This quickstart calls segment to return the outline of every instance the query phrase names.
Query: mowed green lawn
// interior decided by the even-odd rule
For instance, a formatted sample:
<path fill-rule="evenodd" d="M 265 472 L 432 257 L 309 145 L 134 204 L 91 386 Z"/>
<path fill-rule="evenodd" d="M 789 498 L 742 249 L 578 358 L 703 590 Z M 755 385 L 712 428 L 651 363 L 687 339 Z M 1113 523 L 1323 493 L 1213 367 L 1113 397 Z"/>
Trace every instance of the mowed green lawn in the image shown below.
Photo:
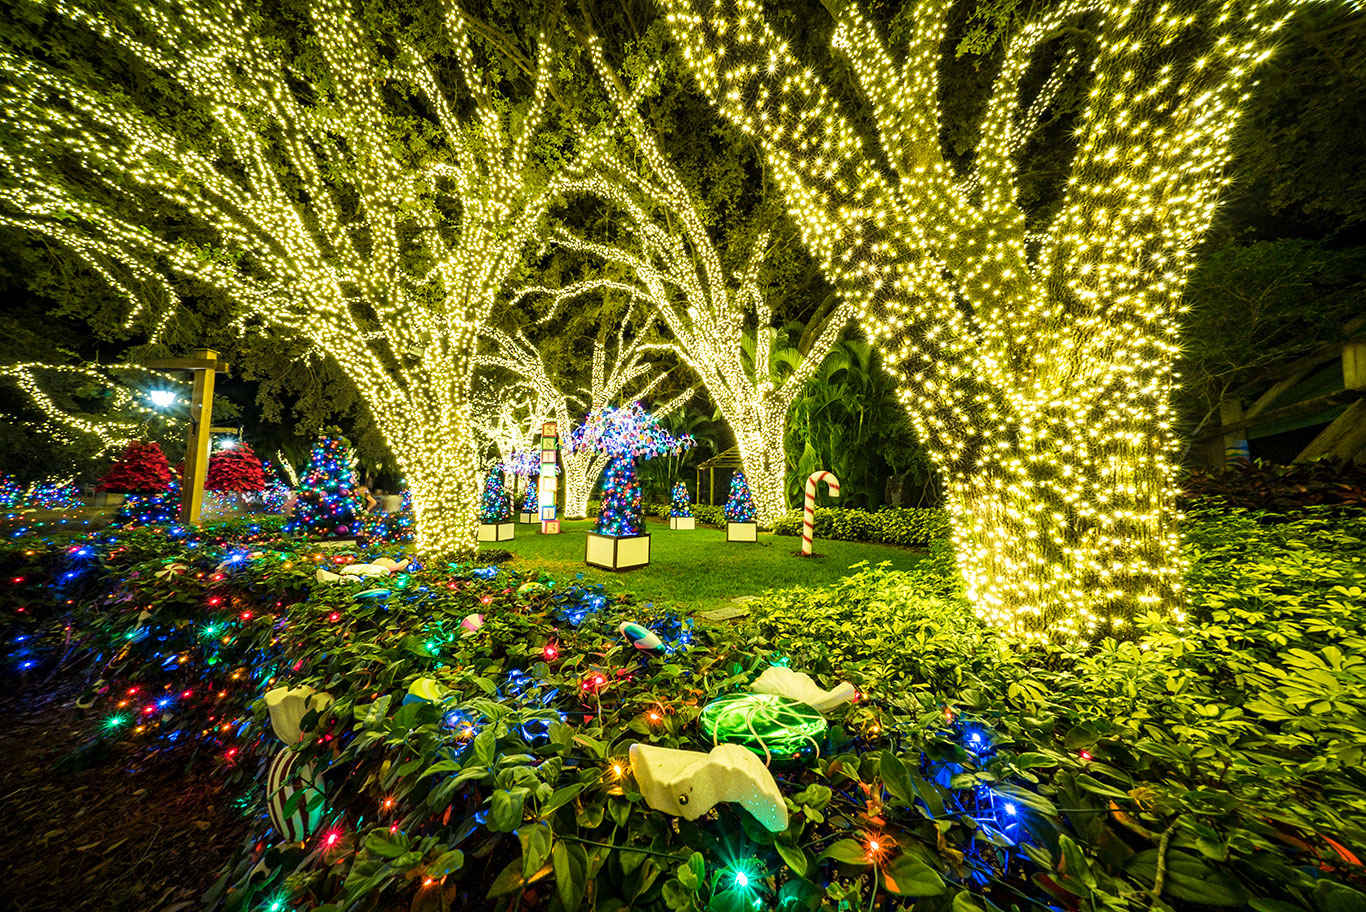
<path fill-rule="evenodd" d="M 726 543 L 724 530 L 700 526 L 694 531 L 671 531 L 666 521 L 650 518 L 645 526 L 651 537 L 651 562 L 647 567 L 615 573 L 585 564 L 586 534 L 594 526 L 591 520 L 563 522 L 560 535 L 539 535 L 539 525 L 517 525 L 514 540 L 481 545 L 483 549 L 504 548 L 516 556 L 508 566 L 524 571 L 544 570 L 558 579 L 572 579 L 581 572 L 586 579 L 603 583 L 609 593 L 632 592 L 641 599 L 691 612 L 712 610 L 728 604 L 740 596 L 758 595 L 768 589 L 827 585 L 848 574 L 851 566 L 863 560 L 875 564 L 886 561 L 898 569 L 908 569 L 926 556 L 921 552 L 887 545 L 815 540 L 816 559 L 805 559 L 793 554 L 800 551 L 800 538 L 760 533 L 758 543 Z"/>

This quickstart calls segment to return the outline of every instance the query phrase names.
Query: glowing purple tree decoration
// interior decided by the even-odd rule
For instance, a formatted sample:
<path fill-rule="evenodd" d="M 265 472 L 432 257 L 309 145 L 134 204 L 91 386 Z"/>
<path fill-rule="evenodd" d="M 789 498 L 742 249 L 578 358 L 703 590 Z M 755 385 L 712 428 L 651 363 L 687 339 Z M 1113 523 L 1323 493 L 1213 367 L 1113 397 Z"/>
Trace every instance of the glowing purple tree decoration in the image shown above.
<path fill-rule="evenodd" d="M 658 419 L 636 402 L 619 408 L 608 407 L 591 413 L 569 435 L 569 444 L 572 452 L 593 451 L 606 455 L 610 461 L 604 476 L 604 491 L 596 528 L 598 534 L 616 536 L 640 535 L 643 527 L 639 481 L 635 469 L 635 461 L 684 452 L 696 444 L 691 435 L 673 436 L 659 425 Z"/>

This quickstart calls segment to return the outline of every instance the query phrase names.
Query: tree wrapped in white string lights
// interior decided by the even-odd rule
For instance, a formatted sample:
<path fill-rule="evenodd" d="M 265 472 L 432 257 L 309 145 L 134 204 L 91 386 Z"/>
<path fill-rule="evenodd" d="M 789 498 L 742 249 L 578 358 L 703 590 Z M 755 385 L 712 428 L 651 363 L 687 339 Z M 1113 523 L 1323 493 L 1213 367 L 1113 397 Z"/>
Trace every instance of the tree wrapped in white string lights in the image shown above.
<path fill-rule="evenodd" d="M 523 379 L 535 392 L 542 412 L 556 421 L 562 435 L 568 436 L 577 424 L 576 415 L 597 415 L 628 396 L 646 397 L 666 375 L 645 357 L 650 349 L 643 334 L 627 331 L 634 321 L 629 313 L 619 324 L 614 344 L 602 338 L 594 340 L 589 386 L 577 391 L 570 390 L 567 383 L 553 376 L 536 347 L 523 332 L 509 332 L 492 327 L 484 331 L 489 344 L 479 358 L 480 365 L 502 368 Z M 560 453 L 565 494 L 565 519 L 581 519 L 587 515 L 587 503 L 610 458 L 595 447 L 565 448 Z M 552 292 L 556 297 L 546 318 L 560 302 L 590 289 L 588 283 Z M 654 414 L 656 420 L 665 417 L 691 397 L 691 390 L 663 404 Z M 547 288 L 525 289 L 518 297 L 535 292 L 550 292 Z"/>
<path fill-rule="evenodd" d="M 734 275 L 725 270 L 696 201 L 604 58 L 597 39 L 588 39 L 590 53 L 608 95 L 622 117 L 638 154 L 613 156 L 587 184 L 591 190 L 621 209 L 632 245 L 599 242 L 561 230 L 554 235 L 560 244 L 623 267 L 635 277 L 634 283 L 605 279 L 584 281 L 560 294 L 609 288 L 646 303 L 668 330 L 669 346 L 698 377 L 735 436 L 743 465 L 755 496 L 759 523 L 768 526 L 787 510 L 785 445 L 787 417 L 799 392 L 830 351 L 854 312 L 843 305 L 827 316 L 813 344 L 791 363 L 781 364 L 774 358 L 778 334 L 772 325 L 772 306 L 759 289 L 759 271 L 769 236 L 758 237 L 746 268 Z"/>
<path fill-rule="evenodd" d="M 243 328 L 291 332 L 334 359 L 359 389 L 411 489 L 420 553 L 472 554 L 478 503 L 477 446 L 470 416 L 470 389 L 479 329 L 517 271 L 549 205 L 592 166 L 611 124 L 579 128 L 562 118 L 556 143 L 539 143 L 557 64 L 543 35 L 530 60 L 512 60 L 515 77 L 488 85 L 508 61 L 488 62 L 471 37 L 476 24 L 454 0 L 435 0 L 417 18 L 361 16 L 346 0 L 301 0 L 298 16 L 272 16 L 248 0 L 130 0 L 113 6 L 91 0 L 31 1 L 35 21 L 46 15 L 45 43 L 70 35 L 82 51 L 32 59 L 24 37 L 0 37 L 0 224 L 23 226 L 65 246 L 134 302 L 130 321 L 154 312 L 152 335 L 176 312 L 180 281 L 208 287 L 240 307 Z M 508 87 L 522 77 L 531 87 L 528 99 L 507 98 Z"/>
<path fill-rule="evenodd" d="M 952 0 L 915 0 L 907 58 L 897 62 L 853 2 L 827 0 L 837 20 L 832 45 L 849 61 L 870 118 L 856 122 L 766 20 L 760 0 L 660 0 L 691 72 L 725 117 L 755 138 L 810 251 L 898 372 L 902 400 L 944 478 L 959 565 L 980 618 L 1032 638 L 1077 641 L 1104 635 L 1129 636 L 1134 615 L 1158 609 L 1180 618 L 1181 562 L 1175 525 L 1170 393 L 1182 288 L 1225 177 L 1230 138 L 1256 69 L 1297 0 L 1061 0 L 1011 36 L 982 121 L 971 166 L 958 170 L 941 144 L 938 72 Z M 1034 225 L 1018 201 L 1018 159 L 1065 80 L 1085 79 L 1091 90 L 1074 126 L 1077 147 L 1059 204 Z"/>

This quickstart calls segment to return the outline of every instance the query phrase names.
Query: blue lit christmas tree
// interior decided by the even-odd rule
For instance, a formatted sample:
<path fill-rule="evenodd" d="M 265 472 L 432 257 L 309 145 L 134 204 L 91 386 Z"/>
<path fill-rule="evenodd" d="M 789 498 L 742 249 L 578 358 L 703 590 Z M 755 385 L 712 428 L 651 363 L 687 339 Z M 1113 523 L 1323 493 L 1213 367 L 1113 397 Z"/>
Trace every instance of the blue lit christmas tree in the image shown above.
<path fill-rule="evenodd" d="M 595 531 L 599 534 L 620 537 L 638 535 L 643 531 L 640 488 L 635 466 L 636 460 L 683 452 L 696 443 L 690 435 L 673 436 L 662 428 L 655 417 L 644 410 L 638 402 L 621 408 L 606 408 L 591 414 L 570 433 L 570 447 L 575 452 L 589 450 L 606 454 L 610 460 L 603 477 L 603 491 L 600 510 Z"/>
<path fill-rule="evenodd" d="M 512 499 L 506 487 L 504 469 L 501 464 L 494 464 L 489 471 L 481 498 L 480 523 L 491 524 L 510 522 L 512 516 Z"/>
<path fill-rule="evenodd" d="M 727 520 L 734 523 L 753 523 L 757 521 L 757 513 L 752 494 L 749 487 L 743 471 L 737 471 L 731 479 L 729 494 L 724 510 Z"/>
<path fill-rule="evenodd" d="M 534 476 L 528 479 L 525 497 L 522 508 L 522 512 L 527 513 L 539 513 L 538 486 L 538 481 Z"/>
<path fill-rule="evenodd" d="M 358 535 L 362 506 L 357 493 L 356 459 L 350 443 L 337 428 L 329 428 L 313 447 L 308 465 L 300 480 L 294 511 L 284 530 L 288 533 L 317 538 L 338 538 Z"/>
<path fill-rule="evenodd" d="M 670 516 L 676 518 L 688 518 L 692 517 L 690 494 L 684 482 L 677 482 L 673 487 L 671 493 L 671 501 Z"/>

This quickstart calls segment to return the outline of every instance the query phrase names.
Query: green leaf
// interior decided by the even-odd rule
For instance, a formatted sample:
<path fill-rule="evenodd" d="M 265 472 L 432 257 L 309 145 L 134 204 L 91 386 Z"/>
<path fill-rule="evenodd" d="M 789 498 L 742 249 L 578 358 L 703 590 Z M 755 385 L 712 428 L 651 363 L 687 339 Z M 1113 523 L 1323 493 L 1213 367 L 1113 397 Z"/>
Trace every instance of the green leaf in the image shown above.
<path fill-rule="evenodd" d="M 373 854 L 386 858 L 397 858 L 408 850 L 407 845 L 396 841 L 390 841 L 385 830 L 376 830 L 368 834 L 365 840 L 365 848 Z"/>
<path fill-rule="evenodd" d="M 901 855 L 886 865 L 885 876 L 887 888 L 898 895 L 918 897 L 942 895 L 945 891 L 945 883 L 940 875 L 926 863 L 908 855 Z"/>
<path fill-rule="evenodd" d="M 808 866 L 808 860 L 806 854 L 801 848 L 787 844 L 781 841 L 776 841 L 775 847 L 783 861 L 796 876 L 801 877 L 805 876 Z"/>
<path fill-rule="evenodd" d="M 900 805 L 907 807 L 913 806 L 916 794 L 906 767 L 899 757 L 889 751 L 883 751 L 880 756 L 879 771 L 888 792 L 894 796 Z"/>
<path fill-rule="evenodd" d="M 821 854 L 820 858 L 830 858 L 841 863 L 859 865 L 867 865 L 871 863 L 868 858 L 865 846 L 861 843 L 852 839 L 843 839 L 834 843 Z"/>
<path fill-rule="evenodd" d="M 553 833 L 546 823 L 534 823 L 521 826 L 517 831 L 522 850 L 522 872 L 524 877 L 528 878 L 542 867 L 550 853 Z"/>
<path fill-rule="evenodd" d="M 438 879 L 463 867 L 464 859 L 464 854 L 461 850 L 455 849 L 444 853 L 427 866 L 427 876 Z"/>
<path fill-rule="evenodd" d="M 510 832 L 518 827 L 521 822 L 525 790 L 518 790 L 521 795 L 505 789 L 498 789 L 491 795 L 488 828 L 495 832 Z"/>
<path fill-rule="evenodd" d="M 580 782 L 554 790 L 551 796 L 542 804 L 539 815 L 544 818 L 549 816 L 560 807 L 574 800 L 584 787 Z"/>
<path fill-rule="evenodd" d="M 587 856 L 583 847 L 576 843 L 567 843 L 564 839 L 555 840 L 551 853 L 551 858 L 556 884 L 557 893 L 565 912 L 575 912 L 582 902 L 587 884 Z"/>
<path fill-rule="evenodd" d="M 521 875 L 520 858 L 507 864 L 495 879 L 486 895 L 486 898 L 493 898 L 507 894 L 520 887 L 525 883 L 525 878 Z"/>

